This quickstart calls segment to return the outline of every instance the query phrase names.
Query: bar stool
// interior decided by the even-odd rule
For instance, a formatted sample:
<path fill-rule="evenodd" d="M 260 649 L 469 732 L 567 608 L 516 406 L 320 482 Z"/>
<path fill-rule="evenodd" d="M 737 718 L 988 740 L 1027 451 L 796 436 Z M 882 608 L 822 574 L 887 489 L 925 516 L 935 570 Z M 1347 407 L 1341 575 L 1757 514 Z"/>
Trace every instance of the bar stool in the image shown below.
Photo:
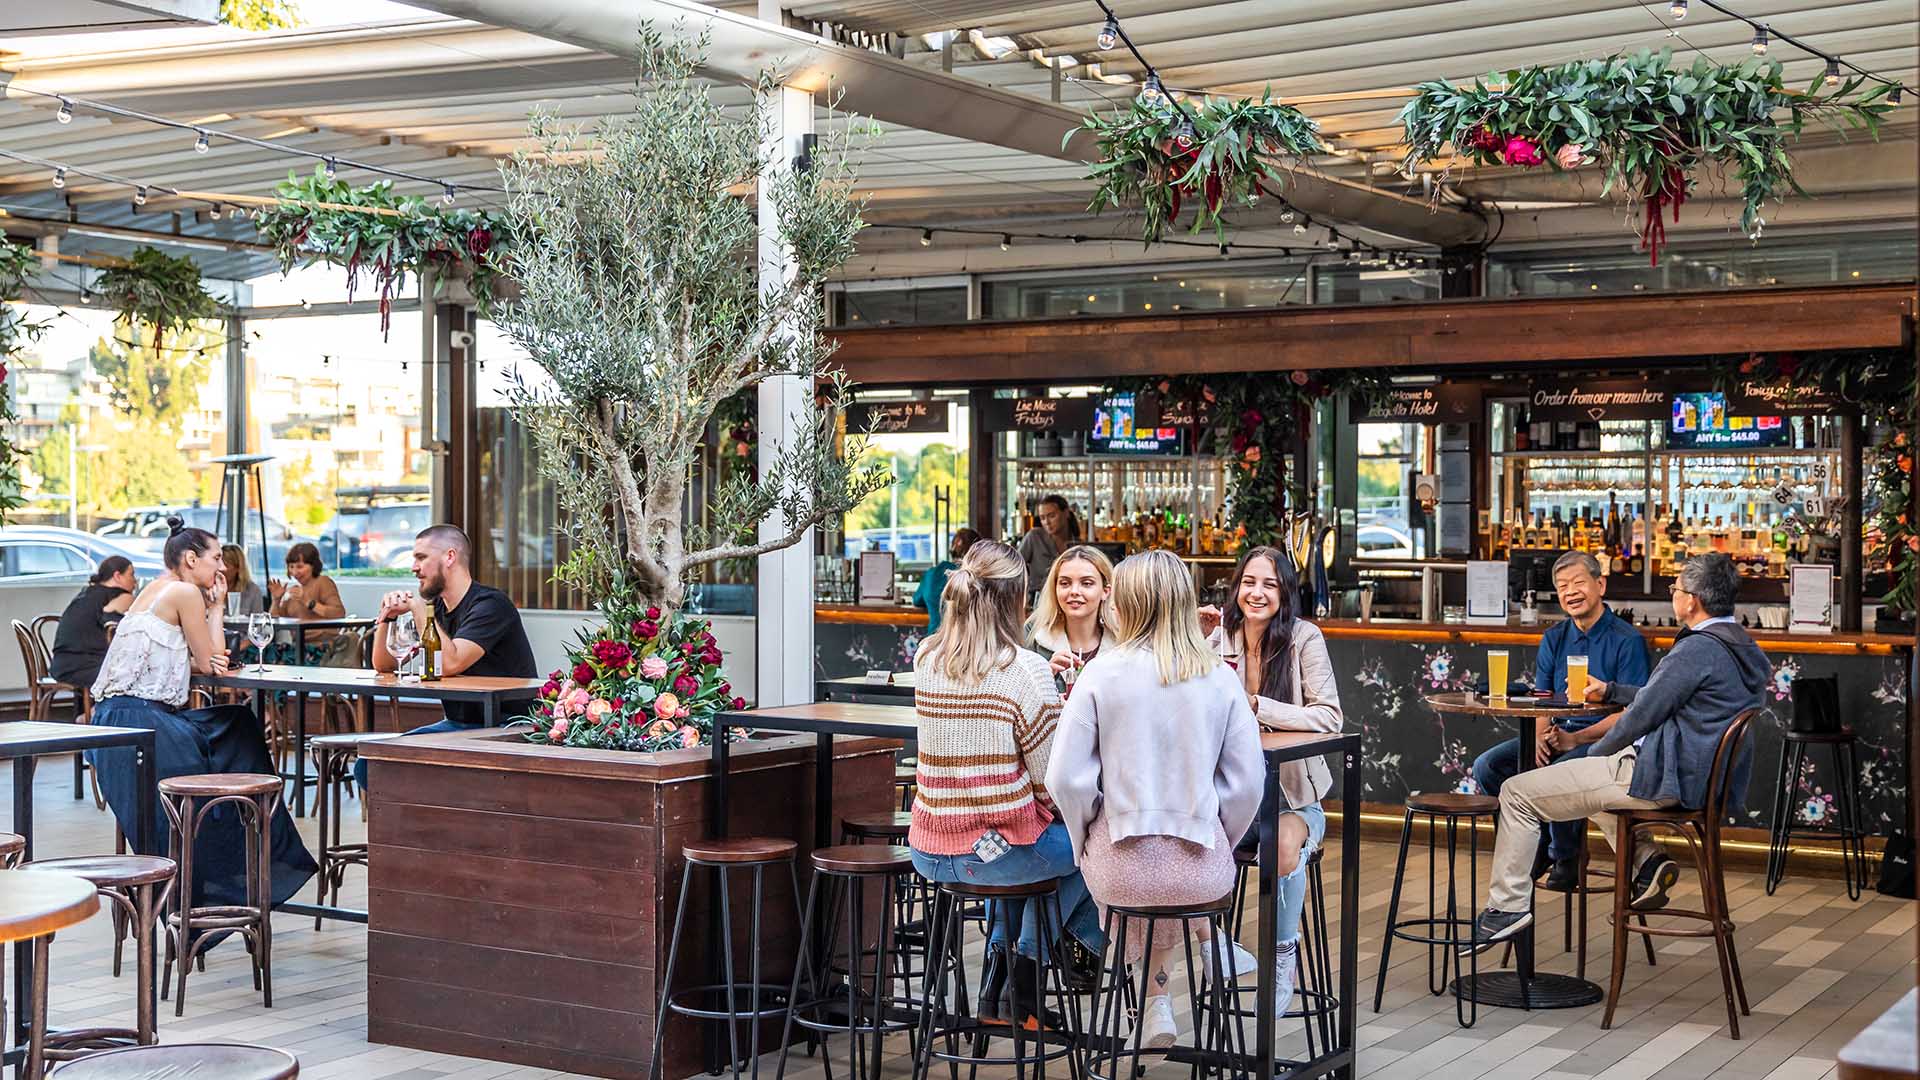
<path fill-rule="evenodd" d="M 913 995 L 913 984 L 924 977 L 927 943 L 925 917 L 931 905 L 932 884 L 916 874 L 902 876 L 895 882 L 894 899 L 895 977 L 901 981 L 908 997 Z M 912 825 L 912 813 L 901 811 L 882 811 L 850 815 L 841 819 L 842 844 L 878 843 L 905 845 Z"/>
<path fill-rule="evenodd" d="M 900 877 L 914 873 L 909 848 L 893 845 L 844 845 L 817 849 L 810 856 L 814 871 L 802 917 L 802 939 L 788 996 L 790 1005 L 783 1028 L 778 1076 L 783 1077 L 795 1024 L 821 1035 L 843 1030 L 849 1037 L 849 1071 L 853 1077 L 879 1077 L 882 1039 L 887 1035 L 912 1030 L 914 1022 L 888 1018 L 898 1000 L 886 973 L 893 942 L 893 920 L 881 918 L 878 942 L 870 949 L 864 942 L 867 886 L 878 880 L 887 896 L 893 892 Z M 830 985 L 841 912 L 845 913 L 846 992 L 842 1001 Z M 869 988 L 863 992 L 864 961 L 870 955 L 874 958 Z M 829 1012 L 844 1006 L 845 1024 L 834 1021 Z M 816 923 L 825 903 L 826 920 Z"/>
<path fill-rule="evenodd" d="M 1177 1049 L 1144 1047 L 1138 1012 L 1146 997 L 1151 973 L 1147 962 L 1156 926 L 1179 921 L 1188 978 L 1189 1012 L 1194 1019 L 1194 1047 L 1202 1064 L 1229 1053 L 1246 1056 L 1244 1029 L 1232 1018 L 1254 1015 L 1254 1009 L 1241 1006 L 1239 981 L 1229 976 L 1221 960 L 1229 950 L 1206 946 L 1195 949 L 1193 932 L 1196 921 L 1207 926 L 1214 937 L 1232 940 L 1233 892 L 1210 904 L 1154 906 L 1108 906 L 1105 927 L 1110 946 L 1109 963 L 1093 1002 L 1093 1024 L 1084 1069 L 1095 1080 L 1115 1080 L 1140 1076 L 1142 1055 L 1166 1057 Z M 1143 933 L 1145 944 L 1137 987 L 1132 982 L 1127 956 L 1129 937 Z M 1222 1071 L 1196 1065 L 1196 1075 L 1225 1075 Z M 1133 1018 L 1131 1036 L 1122 1026 L 1122 1014 Z M 1118 1066 L 1123 1056 L 1129 1062 L 1123 1073 Z"/>
<path fill-rule="evenodd" d="M 1319 1056 L 1315 1047 L 1332 1048 L 1339 1001 L 1334 994 L 1322 866 L 1323 848 L 1317 846 L 1308 858 L 1306 907 L 1303 916 L 1299 944 L 1295 1007 L 1275 1019 L 1301 1018 L 1306 1035 L 1309 1059 Z M 1258 855 L 1256 850 L 1236 848 L 1236 883 L 1227 925 L 1236 933 L 1245 926 L 1251 873 L 1257 868 Z M 1231 1015 L 1249 1021 L 1257 1014 L 1252 1007 L 1236 1008 Z M 1210 1008 L 1209 1000 L 1202 999 L 1199 1008 Z M 1271 957 L 1257 962 L 1272 963 Z"/>
<path fill-rule="evenodd" d="M 1595 894 L 1611 894 L 1615 888 L 1612 869 L 1592 867 L 1590 839 L 1583 824 L 1580 849 L 1576 857 L 1578 884 L 1569 889 L 1550 888 L 1542 882 L 1535 886 L 1540 891 L 1561 893 L 1563 897 L 1563 951 L 1576 952 L 1576 977 L 1585 979 L 1587 952 L 1588 896 Z M 1648 965 L 1657 966 L 1651 936 L 1642 936 Z M 1513 942 L 1509 941 L 1503 954 L 1502 967 L 1506 966 L 1513 954 Z M 1643 926 L 1647 925 L 1646 914 L 1638 914 L 1638 922 Z M 1576 925 L 1580 933 L 1575 937 Z"/>
<path fill-rule="evenodd" d="M 1057 880 L 1050 879 L 1026 884 L 990 885 L 945 881 L 936 885 L 930 932 L 937 944 L 931 949 L 922 994 L 924 1005 L 915 1032 L 913 1080 L 924 1080 L 935 1060 L 946 1061 L 951 1071 L 962 1065 L 1014 1066 L 1019 1077 L 1030 1067 L 1044 1080 L 1046 1063 L 1067 1057 L 1070 1076 L 1080 1074 L 1076 1058 L 1082 1029 L 1078 1003 L 1068 991 L 1056 930 L 1063 922 L 1057 895 Z M 1028 1029 L 1023 1022 L 990 1025 L 972 1016 L 964 955 L 966 908 L 995 901 L 1009 947 L 1018 937 L 1020 928 L 1013 921 L 1011 900 L 1023 900 L 1050 908 L 1037 920 L 1039 949 L 1050 961 L 1037 965 L 1033 999 L 1045 1014 L 1049 995 L 1065 1022 L 1066 1030 Z M 988 1055 L 990 1037 L 1012 1038 L 1012 1056 Z M 952 982 L 954 1008 L 948 1009 L 948 982 Z"/>
<path fill-rule="evenodd" d="M 319 815 L 318 835 L 319 839 L 316 904 L 323 907 L 329 904 L 329 891 L 334 905 L 338 905 L 345 872 L 349 866 L 367 867 L 368 843 L 345 843 L 341 841 L 341 788 L 353 784 L 353 770 L 361 744 L 401 737 L 399 733 L 366 732 L 323 735 L 309 738 L 308 745 L 314 753 L 316 769 L 316 799 Z M 315 914 L 315 930 L 320 929 L 323 915 Z"/>
<path fill-rule="evenodd" d="M 902 812 L 911 810 L 917 783 L 917 763 L 903 763 L 896 766 L 894 781 L 894 788 L 899 796 L 899 808 Z"/>
<path fill-rule="evenodd" d="M 45 1073 L 49 950 L 54 933 L 90 918 L 99 908 L 99 893 L 90 882 L 72 875 L 10 873 L 0 874 L 0 943 L 31 941 L 31 971 L 24 1023 L 29 1032 L 24 1061 L 24 1076 L 37 1080 Z"/>
<path fill-rule="evenodd" d="M 25 837 L 18 834 L 8 833 L 0 833 L 0 869 L 13 869 L 19 866 L 25 853 L 26 845 Z"/>
<path fill-rule="evenodd" d="M 1857 901 L 1868 886 L 1864 830 L 1860 822 L 1855 733 L 1851 730 L 1829 733 L 1785 731 L 1780 769 L 1775 782 L 1773 819 L 1770 833 L 1765 888 L 1768 895 L 1772 895 L 1783 878 L 1795 831 L 1804 837 L 1838 839 L 1841 845 L 1843 874 L 1849 899 Z M 1838 815 L 1836 828 L 1814 828 L 1796 824 L 1797 783 L 1806 762 L 1808 746 L 1828 746 L 1835 773 L 1833 799 Z"/>
<path fill-rule="evenodd" d="M 1394 938 L 1426 945 L 1430 993 L 1437 996 L 1448 991 L 1448 965 L 1453 965 L 1457 1023 L 1469 1029 L 1477 1022 L 1478 999 L 1461 993 L 1458 946 L 1473 937 L 1474 915 L 1478 901 L 1478 821 L 1484 817 L 1498 822 L 1499 799 L 1482 795 L 1448 792 L 1444 793 L 1415 793 L 1407 802 L 1376 983 L 1374 1013 L 1380 1011 Z M 1425 816 L 1428 827 L 1428 906 L 1425 918 L 1399 919 L 1399 912 L 1407 857 L 1416 815 Z M 1464 821 L 1470 840 L 1469 881 L 1468 917 L 1461 917 L 1458 910 L 1457 832 Z M 1445 916 L 1440 916 L 1436 898 L 1437 876 L 1437 826 L 1443 820 L 1446 828 L 1447 884 Z M 1469 956 L 1470 975 L 1478 976 L 1478 953 Z M 1434 950 L 1442 950 L 1436 979 Z M 1473 1003 L 1470 1013 L 1464 1005 L 1470 999 Z M 1424 934 L 1409 928 L 1424 927 Z"/>
<path fill-rule="evenodd" d="M 190 1077 L 194 1080 L 295 1080 L 300 1072 L 297 1058 L 281 1050 L 254 1045 L 209 1043 L 144 1046 L 106 1051 L 62 1066 L 53 1075 L 63 1080 L 165 1080 L 178 1077 Z"/>
<path fill-rule="evenodd" d="M 1717 745 L 1704 806 L 1699 810 L 1663 809 L 1608 811 L 1616 816 L 1619 842 L 1616 847 L 1612 971 L 1601 1028 L 1610 1029 L 1624 978 L 1627 933 L 1713 939 L 1719 963 L 1731 1039 L 1739 1040 L 1738 1016 L 1750 1014 L 1733 939 L 1734 926 L 1729 913 L 1720 848 L 1720 831 L 1727 817 L 1726 807 L 1742 739 L 1760 710 L 1754 709 L 1742 713 L 1728 725 Z M 1705 929 L 1634 925 L 1627 920 L 1638 830 L 1667 829 L 1685 839 L 1699 875 L 1704 909 L 1696 911 L 1663 907 L 1648 913 L 1659 918 L 1684 918 L 1708 923 Z"/>
<path fill-rule="evenodd" d="M 659 1077 L 666 1018 L 673 1013 L 701 1020 L 727 1020 L 733 1076 L 739 1078 L 741 1060 L 738 1031 L 741 1019 L 749 1022 L 751 1076 L 758 1077 L 761 1021 L 786 1014 L 783 1007 L 765 1005 L 765 1001 L 785 1001 L 786 987 L 761 982 L 763 874 L 768 867 L 786 865 L 796 901 L 800 893 L 793 866 L 797 845 L 794 841 L 760 836 L 687 842 L 681 849 L 686 862 L 659 1001 L 648 1077 Z M 686 918 L 689 887 L 696 868 L 712 869 L 718 880 L 724 982 L 674 990 L 673 979 Z M 749 979 L 744 985 L 735 979 L 732 915 L 729 890 L 730 870 L 752 870 L 752 911 L 749 924 Z M 716 1008 L 694 1002 L 723 997 L 725 1006 Z M 739 1008 L 742 990 L 748 993 L 748 1009 Z"/>
<path fill-rule="evenodd" d="M 228 932 L 239 932 L 248 943 L 255 989 L 262 991 L 264 1007 L 272 1008 L 271 943 L 270 825 L 282 791 L 282 778 L 264 774 L 197 774 L 163 779 L 158 783 L 163 808 L 172 824 L 171 854 L 179 869 L 173 909 L 168 915 L 168 949 L 160 996 L 165 997 L 173 963 L 180 962 L 175 1016 L 183 1015 L 187 972 L 201 952 Z M 246 838 L 245 904 L 197 906 L 195 902 L 194 850 L 196 837 L 209 813 L 223 806 L 233 807 Z"/>
<path fill-rule="evenodd" d="M 89 1054 L 130 1045 L 150 1045 L 156 1042 L 156 1022 L 153 995 L 155 980 L 153 938 L 158 914 L 165 906 L 177 872 L 172 859 L 137 855 L 103 855 L 42 860 L 26 864 L 22 872 L 62 874 L 87 880 L 130 924 L 136 951 L 136 1028 L 96 1028 L 48 1032 L 45 1037 L 46 1058 L 50 1061 L 74 1060 Z M 115 939 L 115 971 L 118 975 L 122 941 Z"/>

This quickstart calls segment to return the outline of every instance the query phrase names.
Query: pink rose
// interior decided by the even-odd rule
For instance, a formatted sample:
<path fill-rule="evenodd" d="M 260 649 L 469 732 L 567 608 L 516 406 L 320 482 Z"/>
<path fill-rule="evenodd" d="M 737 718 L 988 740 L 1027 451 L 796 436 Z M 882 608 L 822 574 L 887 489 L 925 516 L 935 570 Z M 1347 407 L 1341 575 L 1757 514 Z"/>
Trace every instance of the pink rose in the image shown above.
<path fill-rule="evenodd" d="M 1260 446 L 1251 446 L 1245 452 L 1244 459 L 1249 463 L 1257 463 L 1261 460 L 1262 454 Z"/>
<path fill-rule="evenodd" d="M 586 714 L 591 718 L 597 720 L 603 717 L 612 711 L 612 707 L 606 699 L 593 699 L 586 707 Z"/>
<path fill-rule="evenodd" d="M 1304 370 L 1295 370 L 1289 375 L 1290 380 L 1296 385 L 1301 386 L 1305 386 L 1308 382 L 1310 378 Z"/>
<path fill-rule="evenodd" d="M 648 620 L 659 620 L 661 613 L 659 608 L 651 605 L 646 611 L 645 615 Z"/>
<path fill-rule="evenodd" d="M 641 674 L 648 679 L 658 679 L 664 677 L 668 670 L 666 662 L 658 656 L 648 656 L 641 664 Z"/>
<path fill-rule="evenodd" d="M 747 704 L 744 698 L 740 697 L 734 697 L 731 703 L 731 707 L 735 710 L 744 710 Z"/>
<path fill-rule="evenodd" d="M 1564 170 L 1571 170 L 1579 168 L 1583 162 L 1584 148 L 1579 144 L 1568 144 L 1560 148 L 1555 154 L 1555 158 L 1559 167 Z"/>
<path fill-rule="evenodd" d="M 683 748 L 691 748 L 699 745 L 701 738 L 701 732 L 692 725 L 686 725 L 680 729 L 680 740 Z"/>
<path fill-rule="evenodd" d="M 674 730 L 675 725 L 668 719 L 658 719 L 646 727 L 646 735 L 650 738 L 656 738 L 667 734 Z"/>
<path fill-rule="evenodd" d="M 591 696 L 585 688 L 577 687 L 565 697 L 565 705 L 569 713 L 577 715 L 585 711 Z"/>
<path fill-rule="evenodd" d="M 677 714 L 680 708 L 680 701 L 673 693 L 664 693 L 658 696 L 654 703 L 654 711 L 657 717 L 664 719 L 671 719 Z"/>
<path fill-rule="evenodd" d="M 1531 140 L 1518 135 L 1508 138 L 1503 151 L 1503 157 L 1507 165 L 1519 167 L 1530 167 L 1542 164 L 1544 160 L 1540 146 Z"/>
<path fill-rule="evenodd" d="M 565 739 L 569 726 L 569 719 L 562 717 L 555 720 L 549 729 L 548 736 L 551 741 L 556 743 Z"/>

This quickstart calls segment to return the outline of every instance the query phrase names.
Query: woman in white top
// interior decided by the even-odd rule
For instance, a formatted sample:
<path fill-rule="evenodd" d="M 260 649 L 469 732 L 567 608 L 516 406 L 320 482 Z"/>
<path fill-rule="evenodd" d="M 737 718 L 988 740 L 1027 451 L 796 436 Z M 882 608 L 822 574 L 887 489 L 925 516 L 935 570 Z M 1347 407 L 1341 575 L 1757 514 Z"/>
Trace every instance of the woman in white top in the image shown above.
<path fill-rule="evenodd" d="M 205 530 L 184 527 L 178 516 L 167 519 L 171 530 L 162 553 L 166 570 L 141 592 L 118 627 L 91 691 L 96 699 L 92 722 L 110 726 L 154 729 L 156 777 L 227 773 L 275 774 L 259 721 L 245 707 L 232 705 L 184 711 L 192 675 L 224 674 L 228 657 L 223 635 L 226 583 L 218 538 Z M 235 813 L 210 813 L 197 831 L 194 858 L 197 904 L 228 905 L 244 903 L 247 841 Z M 141 790 L 132 747 L 88 751 L 104 793 L 124 833 L 133 836 L 140 799 L 153 801 L 152 821 L 166 823 L 156 789 Z M 271 884 L 275 904 L 292 898 L 317 869 L 283 806 L 271 821 Z M 141 854 L 167 855 L 165 824 L 146 837 Z"/>
<path fill-rule="evenodd" d="M 1225 612 L 1202 608 L 1199 621 L 1211 629 L 1210 645 L 1234 668 L 1261 727 L 1275 730 L 1339 732 L 1343 724 L 1335 677 L 1322 634 L 1313 624 L 1294 617 L 1299 588 L 1292 560 L 1273 547 L 1253 547 L 1240 558 L 1233 577 L 1233 594 Z M 1297 950 L 1305 888 L 1305 861 L 1324 838 L 1325 816 L 1320 803 L 1331 785 L 1331 775 L 1322 757 L 1281 765 L 1278 777 L 1283 806 L 1279 808 L 1276 869 L 1281 878 L 1276 919 L 1276 1015 L 1291 1008 L 1297 974 Z M 1245 847 L 1258 845 L 1257 829 L 1241 840 Z"/>
<path fill-rule="evenodd" d="M 1047 660 L 1059 688 L 1069 693 L 1081 670 L 1110 640 L 1113 564 L 1103 552 L 1091 546 L 1076 545 L 1063 551 L 1054 561 L 1045 584 L 1040 588 L 1038 603 L 1026 626 L 1030 649 Z"/>
<path fill-rule="evenodd" d="M 1104 905 L 1165 905 L 1214 902 L 1229 894 L 1236 878 L 1234 844 L 1255 820 L 1264 774 L 1257 728 L 1247 696 L 1200 631 L 1190 570 L 1169 551 L 1147 551 L 1121 561 L 1114 575 L 1115 642 L 1085 667 L 1062 714 L 1046 779 L 1093 897 Z M 1177 1035 L 1168 987 L 1168 966 L 1181 943 L 1178 922 L 1156 927 L 1147 967 L 1151 983 L 1141 1008 L 1142 1044 L 1159 1050 L 1172 1045 Z M 1126 928 L 1129 960 L 1148 950 L 1142 926 Z"/>

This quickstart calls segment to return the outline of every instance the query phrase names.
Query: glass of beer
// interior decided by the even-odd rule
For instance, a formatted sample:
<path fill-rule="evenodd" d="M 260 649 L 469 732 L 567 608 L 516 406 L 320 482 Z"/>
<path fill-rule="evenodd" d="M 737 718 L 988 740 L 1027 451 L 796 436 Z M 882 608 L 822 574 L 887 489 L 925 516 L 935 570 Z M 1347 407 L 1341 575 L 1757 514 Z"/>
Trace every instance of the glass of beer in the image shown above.
<path fill-rule="evenodd" d="M 1509 674 L 1509 651 L 1504 649 L 1491 649 L 1487 651 L 1489 699 L 1495 702 L 1504 702 L 1508 700 Z"/>
<path fill-rule="evenodd" d="M 1584 655 L 1567 655 L 1566 660 L 1566 699 L 1571 703 L 1584 702 L 1588 680 L 1588 657 Z"/>

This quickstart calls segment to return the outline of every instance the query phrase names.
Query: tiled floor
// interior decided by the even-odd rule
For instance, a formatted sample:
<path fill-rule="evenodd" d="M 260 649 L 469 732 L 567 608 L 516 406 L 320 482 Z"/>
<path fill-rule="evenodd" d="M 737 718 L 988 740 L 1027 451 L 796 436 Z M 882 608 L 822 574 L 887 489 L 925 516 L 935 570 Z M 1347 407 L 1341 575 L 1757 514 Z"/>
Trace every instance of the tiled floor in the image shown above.
<path fill-rule="evenodd" d="M 1835 879 L 1790 878 L 1769 898 L 1753 874 L 1729 881 L 1752 1017 L 1743 1019 L 1743 1041 L 1728 1039 L 1714 954 L 1707 942 L 1658 941 L 1659 967 L 1650 971 L 1636 945 L 1614 1030 L 1600 1030 L 1601 1006 L 1545 1014 L 1485 1008 L 1476 1027 L 1463 1031 L 1455 1024 L 1453 999 L 1427 994 L 1425 956 L 1412 945 L 1395 948 L 1383 1010 L 1369 1010 L 1395 849 L 1371 843 L 1362 847 L 1366 890 L 1362 898 L 1360 1072 L 1371 1080 L 1418 1080 L 1431 1074 L 1469 1080 L 1824 1080 L 1838 1048 L 1914 984 L 1915 905 L 1872 895 L 1850 903 Z M 233 1040 L 276 1045 L 300 1056 L 305 1080 L 391 1080 L 529 1078 L 568 1075 L 366 1043 L 365 928 L 335 922 L 316 932 L 310 920 L 282 914 L 275 923 L 276 1007 L 263 1010 L 250 984 L 243 953 L 231 945 L 213 953 L 206 973 L 192 976 L 187 1016 L 175 1020 L 170 1003 L 161 1004 L 162 1041 Z M 51 1015 L 55 1027 L 124 1023 L 131 1006 L 131 979 L 110 977 L 109 920 L 102 915 L 55 941 Z M 71 796 L 70 769 L 50 760 L 36 783 L 37 853 L 44 857 L 112 850 L 109 817 Z M 1571 972 L 1572 957 L 1560 952 L 1561 908 L 1557 896 L 1541 904 L 1542 966 Z M 1610 955 L 1604 909 L 1596 898 L 1590 921 L 1589 977 L 1605 980 Z M 788 1073 L 799 1080 L 825 1080 L 820 1063 L 796 1056 Z M 903 1041 L 895 1041 L 884 1069 L 889 1077 L 909 1074 Z M 363 878 L 349 874 L 346 903 L 363 903 Z M 1408 889 L 1424 904 L 1424 862 L 1418 862 Z M 1330 891 L 1338 879 L 1337 844 L 1325 866 Z M 10 771 L 0 768 L 0 789 L 10 789 Z M 306 818 L 301 829 L 312 842 L 315 823 Z M 1172 1077 L 1184 1069 L 1165 1065 L 1155 1072 Z M 362 828 L 349 805 L 348 829 Z M 1299 1050 L 1297 1032 L 1283 1049 Z"/>

